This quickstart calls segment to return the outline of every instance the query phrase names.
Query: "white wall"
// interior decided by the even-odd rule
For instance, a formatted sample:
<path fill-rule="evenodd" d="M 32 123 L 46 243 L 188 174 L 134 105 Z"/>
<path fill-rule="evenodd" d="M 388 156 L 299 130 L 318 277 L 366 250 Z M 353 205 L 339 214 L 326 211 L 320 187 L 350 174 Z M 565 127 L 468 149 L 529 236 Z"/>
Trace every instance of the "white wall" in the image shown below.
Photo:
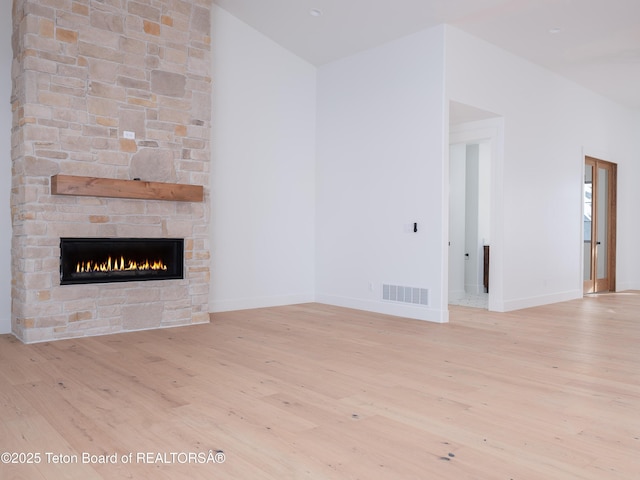
<path fill-rule="evenodd" d="M 640 178 L 640 112 L 636 112 L 635 121 L 630 121 L 623 131 L 634 143 L 631 154 L 633 158 L 618 169 L 618 210 L 617 247 L 619 252 L 623 252 L 623 257 L 618 256 L 617 269 L 617 290 L 640 290 L 640 249 L 638 242 L 640 235 L 640 222 L 638 222 L 638 207 L 640 203 L 640 190 L 637 185 Z"/>
<path fill-rule="evenodd" d="M 0 174 L 0 273 L 0 325 L 0 334 L 11 332 L 11 245 L 12 225 L 10 211 L 10 197 L 12 170 L 11 153 L 11 135 L 12 119 L 10 99 L 12 90 L 11 69 L 13 53 L 11 44 L 12 24 L 12 18 L 10 8 L 5 8 L 5 15 L 0 17 L 0 45 L 4 45 L 0 50 L 0 65 L 5 65 L 0 74 L 0 92 L 2 92 L 0 114 L 0 150 L 4 158 L 3 163 L 3 170 Z"/>
<path fill-rule="evenodd" d="M 212 261 L 210 304 L 212 312 L 312 301 L 314 293 L 315 180 L 315 121 L 316 69 L 263 36 L 219 7 L 212 5 L 213 110 L 211 195 L 212 203 L 211 241 Z"/>
<path fill-rule="evenodd" d="M 640 126 L 638 113 L 621 107 L 562 78 L 452 27 L 446 27 L 447 69 L 447 91 L 449 99 L 503 115 L 505 125 L 502 180 L 503 209 L 501 222 L 504 298 L 503 308 L 507 310 L 578 297 L 582 296 L 582 223 L 581 219 L 583 157 L 589 155 L 618 163 L 620 175 L 619 190 L 618 285 L 623 288 L 638 287 L 640 283 L 638 257 L 633 239 L 638 237 L 638 223 L 629 206 L 638 205 L 638 189 L 632 185 L 638 177 L 638 132 Z"/>
<path fill-rule="evenodd" d="M 444 173 L 442 159 L 444 154 L 443 27 L 430 29 L 318 68 L 317 203 L 317 300 L 327 303 L 435 321 L 447 321 L 446 293 L 447 285 L 440 283 L 446 261 L 441 255 L 448 221 L 443 218 Z M 430 300 L 428 308 L 381 301 L 381 283 L 430 289 Z M 418 233 L 407 233 L 404 226 L 418 222 Z"/>

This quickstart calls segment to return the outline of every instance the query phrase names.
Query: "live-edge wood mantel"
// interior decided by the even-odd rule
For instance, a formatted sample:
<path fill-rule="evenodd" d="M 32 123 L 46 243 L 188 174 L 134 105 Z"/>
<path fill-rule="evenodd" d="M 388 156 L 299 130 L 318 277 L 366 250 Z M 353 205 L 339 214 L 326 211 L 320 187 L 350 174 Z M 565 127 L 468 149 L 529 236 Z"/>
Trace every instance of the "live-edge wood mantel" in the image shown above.
<path fill-rule="evenodd" d="M 51 194 L 66 195 L 89 196 L 119 198 L 160 200 L 194 202 L 202 202 L 204 197 L 203 186 L 133 180 L 127 180 L 92 177 L 65 175 L 58 175 L 51 176 Z"/>

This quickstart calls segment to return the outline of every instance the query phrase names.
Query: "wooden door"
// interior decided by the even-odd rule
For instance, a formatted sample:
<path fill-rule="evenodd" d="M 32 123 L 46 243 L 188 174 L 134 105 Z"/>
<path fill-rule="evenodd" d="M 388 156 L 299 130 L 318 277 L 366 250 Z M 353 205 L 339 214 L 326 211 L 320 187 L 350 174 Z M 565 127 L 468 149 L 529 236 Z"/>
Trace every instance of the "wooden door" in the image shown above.
<path fill-rule="evenodd" d="M 583 224 L 584 228 L 584 294 L 611 291 L 615 291 L 616 239 L 616 202 L 617 164 L 589 157 L 585 157 L 584 192 L 583 190 L 584 204 Z"/>

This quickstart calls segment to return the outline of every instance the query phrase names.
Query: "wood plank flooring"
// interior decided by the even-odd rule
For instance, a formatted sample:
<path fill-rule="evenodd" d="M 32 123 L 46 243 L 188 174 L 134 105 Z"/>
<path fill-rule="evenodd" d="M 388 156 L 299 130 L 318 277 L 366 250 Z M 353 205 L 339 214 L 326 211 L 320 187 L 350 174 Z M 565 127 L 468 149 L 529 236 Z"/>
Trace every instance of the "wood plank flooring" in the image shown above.
<path fill-rule="evenodd" d="M 9 336 L 0 336 L 0 452 L 16 452 L 11 460 L 30 463 L 0 463 L 1 479 L 192 479 L 316 479 L 477 479 L 488 480 L 577 479 L 640 479 L 640 292 L 625 292 L 501 314 L 463 307 L 452 307 L 450 324 L 441 325 L 316 304 L 310 304 L 213 314 L 212 324 L 27 345 Z"/>

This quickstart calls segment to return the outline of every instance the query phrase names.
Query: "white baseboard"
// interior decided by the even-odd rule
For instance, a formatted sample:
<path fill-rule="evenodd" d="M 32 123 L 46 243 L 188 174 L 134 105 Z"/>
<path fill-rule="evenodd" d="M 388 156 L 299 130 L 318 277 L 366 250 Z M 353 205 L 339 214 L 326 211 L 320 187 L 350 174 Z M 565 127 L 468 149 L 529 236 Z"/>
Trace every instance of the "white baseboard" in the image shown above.
<path fill-rule="evenodd" d="M 270 307 L 315 302 L 314 294 L 308 294 L 298 294 L 275 296 L 235 299 L 217 300 L 210 299 L 209 304 L 209 310 L 211 313 Z"/>
<path fill-rule="evenodd" d="M 415 306 L 402 303 L 382 301 L 367 300 L 324 294 L 317 294 L 315 302 L 331 305 L 396 316 L 439 323 L 447 323 L 449 320 L 449 314 L 448 310 L 437 310 L 422 306 Z"/>
<path fill-rule="evenodd" d="M 627 282 L 623 283 L 617 282 L 616 287 L 616 292 L 638 291 L 640 290 L 640 284 L 631 282 Z"/>
<path fill-rule="evenodd" d="M 509 300 L 505 299 L 503 303 L 503 311 L 505 312 L 527 308 L 562 302 L 582 298 L 584 293 L 580 290 L 572 290 L 570 291 L 562 292 L 550 295 L 546 295 Z"/>

